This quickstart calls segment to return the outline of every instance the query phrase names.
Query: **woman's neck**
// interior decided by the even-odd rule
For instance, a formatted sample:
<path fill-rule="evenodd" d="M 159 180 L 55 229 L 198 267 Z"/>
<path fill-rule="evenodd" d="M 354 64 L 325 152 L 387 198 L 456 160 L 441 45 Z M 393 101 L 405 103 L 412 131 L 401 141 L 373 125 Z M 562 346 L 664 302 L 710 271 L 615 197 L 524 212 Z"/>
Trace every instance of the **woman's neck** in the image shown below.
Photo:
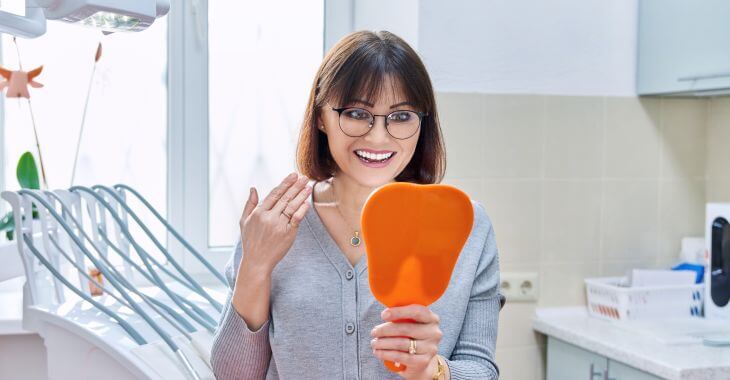
<path fill-rule="evenodd" d="M 361 185 L 346 175 L 339 174 L 332 177 L 332 199 L 338 206 L 342 214 L 347 218 L 356 218 L 358 222 L 364 205 L 368 197 L 376 188 Z M 354 227 L 359 229 L 359 223 Z"/>

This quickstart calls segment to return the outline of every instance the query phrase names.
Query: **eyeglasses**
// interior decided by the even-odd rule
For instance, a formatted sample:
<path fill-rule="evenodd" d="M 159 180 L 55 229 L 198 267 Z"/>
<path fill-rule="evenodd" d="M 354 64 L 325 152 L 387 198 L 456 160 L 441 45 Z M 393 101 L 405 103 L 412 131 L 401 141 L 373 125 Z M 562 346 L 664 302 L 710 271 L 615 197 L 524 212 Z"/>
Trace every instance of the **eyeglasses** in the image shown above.
<path fill-rule="evenodd" d="M 416 134 L 422 122 L 422 119 L 429 115 L 426 113 L 407 110 L 400 110 L 392 112 L 387 115 L 375 115 L 365 109 L 352 107 L 338 108 L 331 108 L 339 114 L 339 124 L 340 128 L 344 134 L 350 137 L 361 137 L 368 133 L 372 128 L 374 124 L 375 116 L 381 116 L 385 118 L 385 126 L 387 131 L 393 138 L 400 139 L 406 139 L 411 137 Z"/>

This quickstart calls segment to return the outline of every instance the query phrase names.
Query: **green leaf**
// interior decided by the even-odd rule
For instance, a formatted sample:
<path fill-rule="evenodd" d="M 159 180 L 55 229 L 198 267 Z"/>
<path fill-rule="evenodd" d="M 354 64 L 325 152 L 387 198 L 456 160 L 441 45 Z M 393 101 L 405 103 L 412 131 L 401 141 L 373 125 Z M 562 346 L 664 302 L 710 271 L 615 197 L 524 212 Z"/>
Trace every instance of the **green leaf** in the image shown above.
<path fill-rule="evenodd" d="M 12 211 L 6 214 L 1 220 L 0 218 L 0 231 L 3 231 L 14 227 L 14 220 Z"/>
<path fill-rule="evenodd" d="M 28 189 L 40 189 L 38 170 L 35 161 L 34 156 L 29 152 L 25 152 L 20 158 L 17 166 L 16 175 L 21 188 Z"/>

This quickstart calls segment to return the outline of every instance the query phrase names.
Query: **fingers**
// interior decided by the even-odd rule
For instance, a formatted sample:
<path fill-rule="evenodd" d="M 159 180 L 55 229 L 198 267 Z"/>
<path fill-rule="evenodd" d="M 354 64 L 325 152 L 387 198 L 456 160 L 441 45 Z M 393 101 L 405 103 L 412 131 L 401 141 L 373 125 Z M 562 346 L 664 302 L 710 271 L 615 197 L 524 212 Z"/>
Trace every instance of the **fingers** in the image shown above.
<path fill-rule="evenodd" d="M 274 205 L 286 192 L 291 185 L 296 181 L 298 177 L 296 173 L 291 173 L 277 186 L 269 193 L 260 206 L 265 210 L 270 210 Z"/>
<path fill-rule="evenodd" d="M 243 214 L 241 220 L 242 223 L 248 217 L 258 204 L 258 195 L 256 189 L 253 187 L 251 187 L 249 196 L 246 203 L 244 207 Z"/>
<path fill-rule="evenodd" d="M 371 336 L 376 338 L 402 336 L 411 337 L 420 340 L 429 340 L 431 339 L 440 340 L 442 336 L 442 333 L 438 327 L 430 324 L 412 323 L 400 323 L 386 322 L 375 327 L 371 332 Z"/>
<path fill-rule="evenodd" d="M 405 364 L 408 368 L 425 368 L 430 362 L 433 356 L 426 354 L 409 354 L 409 353 L 396 350 L 384 350 L 376 349 L 374 351 L 374 355 L 383 361 L 387 360 L 393 362 Z"/>
<path fill-rule="evenodd" d="M 297 195 L 306 185 L 308 178 L 304 176 L 298 176 L 294 183 L 290 186 L 274 205 L 271 209 L 272 212 L 276 214 L 280 214 L 284 209 Z"/>
<path fill-rule="evenodd" d="M 299 208 L 308 198 L 312 191 L 312 187 L 306 185 L 306 180 L 305 185 L 294 198 L 290 200 L 283 211 L 287 215 L 293 215 Z"/>
<path fill-rule="evenodd" d="M 291 217 L 290 223 L 294 228 L 298 227 L 305 215 L 310 206 L 310 202 L 305 202 L 301 204 L 301 205 L 293 215 L 292 213 L 292 219 Z M 311 192 L 311 188 L 309 191 Z"/>
<path fill-rule="evenodd" d="M 401 337 L 385 337 L 371 340 L 371 346 L 373 349 L 384 350 L 397 350 L 405 352 L 408 352 L 410 347 L 410 339 Z M 420 340 L 416 340 L 416 354 L 428 354 L 435 355 L 438 351 L 437 345 L 429 341 Z"/>
<path fill-rule="evenodd" d="M 421 323 L 440 323 L 440 319 L 438 315 L 434 313 L 426 306 L 413 304 L 407 306 L 387 308 L 381 313 L 381 317 L 386 321 L 392 321 L 406 319 L 411 319 Z"/>

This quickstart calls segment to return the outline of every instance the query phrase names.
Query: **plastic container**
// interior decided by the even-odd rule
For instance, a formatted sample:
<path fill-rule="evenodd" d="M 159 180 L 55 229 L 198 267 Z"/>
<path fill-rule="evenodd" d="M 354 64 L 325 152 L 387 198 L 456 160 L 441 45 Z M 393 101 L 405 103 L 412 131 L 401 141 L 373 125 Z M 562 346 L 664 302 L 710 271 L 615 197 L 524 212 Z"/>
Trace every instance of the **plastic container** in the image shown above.
<path fill-rule="evenodd" d="M 703 313 L 703 302 L 704 284 L 700 284 L 676 286 L 659 286 L 629 287 L 621 285 L 627 281 L 622 277 L 608 277 L 604 278 L 585 278 L 587 301 L 587 307 L 590 315 L 606 320 L 617 321 L 658 318 L 694 316 L 700 317 Z"/>

